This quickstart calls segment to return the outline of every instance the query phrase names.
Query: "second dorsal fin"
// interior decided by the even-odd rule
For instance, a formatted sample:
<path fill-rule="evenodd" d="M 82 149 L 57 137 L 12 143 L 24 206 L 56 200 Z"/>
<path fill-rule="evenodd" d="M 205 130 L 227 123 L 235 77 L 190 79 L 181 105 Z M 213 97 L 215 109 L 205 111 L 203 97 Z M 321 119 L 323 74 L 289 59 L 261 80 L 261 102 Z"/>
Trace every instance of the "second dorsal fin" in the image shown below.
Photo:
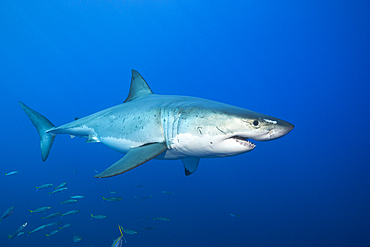
<path fill-rule="evenodd" d="M 152 94 L 154 94 L 153 93 L 149 86 L 144 79 L 140 74 L 140 73 L 133 69 L 131 71 L 132 73 L 130 89 L 129 94 L 124 103 L 127 102 L 131 101 L 141 96 Z"/>

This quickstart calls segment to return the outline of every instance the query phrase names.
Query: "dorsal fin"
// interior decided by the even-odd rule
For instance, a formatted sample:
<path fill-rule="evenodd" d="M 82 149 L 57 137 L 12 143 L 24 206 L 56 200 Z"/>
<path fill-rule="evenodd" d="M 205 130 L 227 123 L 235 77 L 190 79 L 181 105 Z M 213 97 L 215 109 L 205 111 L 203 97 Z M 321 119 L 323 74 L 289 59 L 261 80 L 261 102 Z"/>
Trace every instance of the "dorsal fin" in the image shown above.
<path fill-rule="evenodd" d="M 130 89 L 129 94 L 127 98 L 123 103 L 131 101 L 137 98 L 138 97 L 146 95 L 153 94 L 153 93 L 149 86 L 144 79 L 140 74 L 140 73 L 133 69 L 131 71 L 132 73 Z"/>

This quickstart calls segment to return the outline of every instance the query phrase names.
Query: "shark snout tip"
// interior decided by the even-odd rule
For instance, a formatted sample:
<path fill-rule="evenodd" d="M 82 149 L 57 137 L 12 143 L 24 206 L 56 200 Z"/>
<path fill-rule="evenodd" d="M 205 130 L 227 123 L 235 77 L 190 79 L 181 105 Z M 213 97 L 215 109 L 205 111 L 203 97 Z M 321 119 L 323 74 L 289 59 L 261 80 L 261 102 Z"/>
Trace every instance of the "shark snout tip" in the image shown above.
<path fill-rule="evenodd" d="M 295 126 L 293 124 L 289 123 L 288 130 L 289 133 Z"/>

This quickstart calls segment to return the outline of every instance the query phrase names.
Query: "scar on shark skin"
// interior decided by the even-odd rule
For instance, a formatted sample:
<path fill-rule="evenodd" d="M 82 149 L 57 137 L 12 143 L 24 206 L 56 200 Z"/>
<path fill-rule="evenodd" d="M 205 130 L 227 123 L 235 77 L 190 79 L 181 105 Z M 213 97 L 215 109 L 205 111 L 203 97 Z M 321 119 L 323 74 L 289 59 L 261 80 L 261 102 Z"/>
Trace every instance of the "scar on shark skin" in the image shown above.
<path fill-rule="evenodd" d="M 226 134 L 226 133 L 216 126 L 216 127 L 221 133 Z"/>
<path fill-rule="evenodd" d="M 200 134 L 201 136 L 202 134 L 201 130 L 202 128 L 203 127 L 198 127 L 197 129 Z"/>

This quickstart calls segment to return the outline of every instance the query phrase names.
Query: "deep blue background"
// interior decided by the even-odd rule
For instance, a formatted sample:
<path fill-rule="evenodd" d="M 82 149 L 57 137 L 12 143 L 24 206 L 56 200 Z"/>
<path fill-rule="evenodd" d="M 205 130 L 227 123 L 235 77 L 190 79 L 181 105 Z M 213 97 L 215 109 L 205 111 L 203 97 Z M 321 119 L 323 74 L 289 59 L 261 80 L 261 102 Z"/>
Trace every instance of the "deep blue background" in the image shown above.
<path fill-rule="evenodd" d="M 74 232 L 84 239 L 75 246 L 110 246 L 113 238 L 119 237 L 118 224 L 140 232 L 136 235 L 126 235 L 128 246 L 370 246 L 370 174 L 369 153 L 370 9 L 370 1 L 83 1 L 19 1 L 1 0 L 0 5 L 0 94 L 1 172 L 19 171 L 18 175 L 0 178 L 0 214 L 11 206 L 15 206 L 14 214 L 0 222 L 0 246 L 72 246 Z M 197 96 L 238 106 L 287 120 L 295 125 L 295 129 L 284 138 L 270 142 L 258 143 L 254 151 L 240 156 L 218 159 L 203 159 L 196 173 L 185 178 L 181 161 L 151 161 L 125 174 L 107 179 L 94 179 L 94 169 L 101 171 L 123 156 L 99 144 L 85 144 L 83 139 L 61 135 L 56 138 L 48 160 L 43 164 L 40 153 L 38 133 L 17 102 L 21 101 L 43 114 L 55 124 L 60 125 L 120 103 L 127 97 L 132 67 L 140 72 L 155 93 Z M 58 219 L 41 221 L 40 214 L 31 214 L 27 211 L 42 206 L 53 206 L 48 213 L 78 209 L 82 212 L 74 216 L 66 216 L 62 221 L 73 225 L 54 236 L 45 237 L 54 227 L 8 241 L 7 237 L 26 221 L 28 231 Z M 35 191 L 34 186 L 49 183 L 57 184 L 68 181 L 68 191 L 49 197 L 46 190 Z M 87 197 L 76 204 L 59 206 L 59 202 L 75 194 L 82 194 Z M 103 203 L 101 196 L 109 196 L 109 190 L 117 190 L 123 201 Z M 108 215 L 106 220 L 90 220 L 90 213 Z M 157 216 L 171 217 L 171 222 L 151 221 Z M 146 232 L 138 230 L 146 226 L 156 226 L 154 230 Z M 149 217 L 149 221 L 137 221 L 137 217 Z M 162 190 L 172 191 L 175 195 L 161 194 Z M 138 197 L 154 196 L 147 200 L 134 199 Z M 241 214 L 239 218 L 232 218 L 229 213 Z"/>

